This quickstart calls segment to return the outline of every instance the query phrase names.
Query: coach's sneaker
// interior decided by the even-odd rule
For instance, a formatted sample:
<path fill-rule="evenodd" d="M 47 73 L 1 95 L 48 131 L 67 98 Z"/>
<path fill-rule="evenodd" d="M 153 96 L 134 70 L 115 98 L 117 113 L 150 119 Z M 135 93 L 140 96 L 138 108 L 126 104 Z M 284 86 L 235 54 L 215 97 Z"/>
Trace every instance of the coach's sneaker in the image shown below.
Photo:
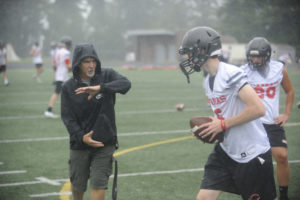
<path fill-rule="evenodd" d="M 58 118 L 58 115 L 53 114 L 52 112 L 46 111 L 44 113 L 45 117 L 52 118 Z"/>

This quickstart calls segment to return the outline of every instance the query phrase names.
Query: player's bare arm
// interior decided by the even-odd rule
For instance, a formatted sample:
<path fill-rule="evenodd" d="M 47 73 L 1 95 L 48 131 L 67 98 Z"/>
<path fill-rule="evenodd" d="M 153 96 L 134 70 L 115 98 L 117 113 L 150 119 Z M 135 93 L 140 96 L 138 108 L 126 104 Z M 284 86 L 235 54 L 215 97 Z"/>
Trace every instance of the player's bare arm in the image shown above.
<path fill-rule="evenodd" d="M 265 115 L 266 110 L 264 105 L 252 87 L 248 84 L 247 84 L 241 88 L 238 94 L 239 97 L 246 105 L 245 109 L 240 113 L 238 115 L 231 117 L 233 118 L 228 118 L 224 120 L 225 123 L 227 128 L 228 128 L 251 121 Z"/>
<path fill-rule="evenodd" d="M 207 123 L 200 126 L 198 127 L 201 128 L 207 127 L 203 131 L 198 134 L 204 138 L 210 136 L 211 136 L 211 140 L 219 133 L 223 131 L 224 130 L 222 127 L 222 123 L 224 123 L 224 125 L 223 125 L 225 129 L 241 124 L 245 123 L 260 117 L 264 115 L 265 113 L 265 107 L 255 92 L 250 85 L 246 84 L 248 85 L 243 86 L 239 92 L 239 96 L 241 99 L 246 105 L 245 109 L 240 113 L 237 115 L 230 118 L 227 118 L 222 121 L 224 122 L 220 121 L 222 120 L 212 117 L 211 116 L 212 122 Z"/>
<path fill-rule="evenodd" d="M 294 98 L 294 90 L 291 82 L 286 69 L 283 69 L 283 78 L 281 84 L 282 88 L 283 88 L 286 95 L 286 97 L 284 113 L 275 118 L 274 119 L 274 120 L 276 124 L 280 124 L 280 126 L 284 126 L 284 125 L 288 120 L 292 109 Z"/>

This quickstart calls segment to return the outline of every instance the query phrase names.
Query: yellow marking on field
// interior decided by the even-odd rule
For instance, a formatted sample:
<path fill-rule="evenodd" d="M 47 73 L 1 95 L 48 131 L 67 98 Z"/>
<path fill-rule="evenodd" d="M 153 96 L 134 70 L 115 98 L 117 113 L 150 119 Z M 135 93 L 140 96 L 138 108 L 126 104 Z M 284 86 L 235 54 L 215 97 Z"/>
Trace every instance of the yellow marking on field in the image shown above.
<path fill-rule="evenodd" d="M 159 145 L 175 142 L 184 140 L 189 139 L 194 137 L 191 136 L 187 136 L 183 137 L 177 138 L 166 140 L 165 140 L 157 142 L 144 145 L 142 145 L 134 147 L 127 149 L 124 150 L 119 152 L 115 152 L 114 155 L 116 157 L 130 152 L 143 149 Z"/>
<path fill-rule="evenodd" d="M 114 155 L 114 157 L 117 157 L 124 154 L 139 150 L 147 148 L 164 144 L 176 142 L 185 140 L 193 138 L 193 136 L 185 136 L 183 137 L 175 138 L 161 141 L 144 145 L 142 145 L 126 149 L 119 152 L 115 152 Z M 67 181 L 63 186 L 60 192 L 60 193 L 64 193 L 72 191 L 71 190 L 71 185 L 70 181 Z M 67 195 L 60 195 L 60 200 L 70 200 L 70 197 Z"/>
<path fill-rule="evenodd" d="M 69 192 L 71 191 L 71 185 L 70 181 L 69 181 L 65 182 L 65 183 L 62 188 L 60 192 L 60 193 Z M 70 199 L 69 195 L 60 195 L 60 200 L 70 200 Z"/>

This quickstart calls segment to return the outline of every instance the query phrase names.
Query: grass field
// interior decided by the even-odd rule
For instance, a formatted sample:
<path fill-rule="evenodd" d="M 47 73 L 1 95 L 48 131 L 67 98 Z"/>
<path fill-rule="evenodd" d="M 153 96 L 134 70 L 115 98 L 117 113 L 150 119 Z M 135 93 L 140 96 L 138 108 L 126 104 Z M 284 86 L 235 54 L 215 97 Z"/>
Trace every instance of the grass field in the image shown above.
<path fill-rule="evenodd" d="M 132 88 L 125 96 L 117 95 L 116 111 L 119 140 L 120 146 L 117 158 L 119 163 L 118 194 L 118 200 L 188 200 L 195 199 L 201 180 L 204 164 L 214 145 L 203 144 L 190 136 L 188 124 L 189 118 L 196 115 L 212 115 L 211 110 L 207 108 L 202 85 L 202 74 L 196 74 L 191 77 L 191 84 L 187 84 L 184 76 L 177 70 L 147 70 L 122 70 L 118 68 L 116 70 L 125 75 L 132 81 Z M 37 84 L 32 78 L 35 69 L 14 69 L 8 71 L 10 86 L 4 87 L 2 74 L 0 80 L 0 200 L 11 200 L 40 199 L 44 200 L 61 199 L 71 199 L 68 181 L 68 159 L 69 149 L 68 134 L 60 119 L 50 119 L 44 118 L 43 113 L 47 106 L 49 99 L 55 87 L 51 85 L 53 74 L 52 70 L 46 69 L 42 76 L 42 84 Z M 300 110 L 294 106 L 289 122 L 285 129 L 288 137 L 291 174 L 289 193 L 291 200 L 300 199 L 300 130 Z M 300 72 L 289 68 L 289 73 L 295 89 L 295 102 L 300 101 Z M 226 200 L 241 199 L 238 195 L 223 193 L 219 199 Z M 186 108 L 181 112 L 176 111 L 175 107 L 176 103 L 184 103 Z M 54 109 L 55 113 L 60 114 L 60 104 L 58 101 Z M 111 179 L 106 199 L 110 199 L 112 179 Z M 284 95 L 281 95 L 281 110 L 283 109 Z M 85 199 L 89 199 L 89 194 L 85 193 Z"/>

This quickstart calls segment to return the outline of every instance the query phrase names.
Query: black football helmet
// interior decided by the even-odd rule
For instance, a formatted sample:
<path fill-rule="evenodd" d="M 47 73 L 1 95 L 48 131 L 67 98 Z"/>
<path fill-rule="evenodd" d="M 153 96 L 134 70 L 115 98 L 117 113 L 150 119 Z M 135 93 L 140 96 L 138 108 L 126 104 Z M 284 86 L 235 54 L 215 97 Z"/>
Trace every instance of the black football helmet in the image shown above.
<path fill-rule="evenodd" d="M 254 37 L 248 44 L 246 50 L 246 55 L 249 66 L 253 69 L 257 69 L 257 70 L 261 69 L 265 66 L 270 62 L 271 52 L 271 46 L 268 40 L 262 37 Z M 253 63 L 251 59 L 251 56 L 262 56 L 263 58 L 263 59 L 262 63 Z"/>
<path fill-rule="evenodd" d="M 72 47 L 72 41 L 71 37 L 67 36 L 66 36 L 62 37 L 62 38 L 60 42 L 65 45 L 68 50 L 70 50 Z"/>
<path fill-rule="evenodd" d="M 187 32 L 184 36 L 179 52 L 181 56 L 180 68 L 184 74 L 187 78 L 189 84 L 189 75 L 196 71 L 196 72 L 200 72 L 201 68 L 208 58 L 220 55 L 222 46 L 220 36 L 215 30 L 209 27 L 195 27 Z"/>

